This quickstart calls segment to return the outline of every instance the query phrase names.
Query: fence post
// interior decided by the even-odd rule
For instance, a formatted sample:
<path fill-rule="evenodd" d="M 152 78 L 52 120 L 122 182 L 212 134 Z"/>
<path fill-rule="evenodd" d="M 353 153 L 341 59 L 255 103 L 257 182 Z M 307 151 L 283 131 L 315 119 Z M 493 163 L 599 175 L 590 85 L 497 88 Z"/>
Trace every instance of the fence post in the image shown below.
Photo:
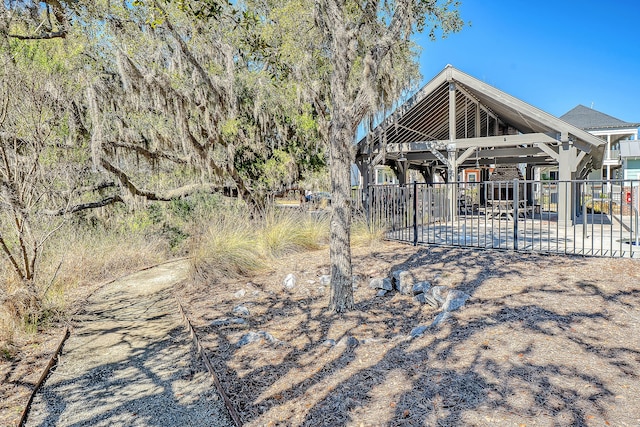
<path fill-rule="evenodd" d="M 417 247 L 418 239 L 418 235 L 417 212 L 417 182 L 415 179 L 413 182 L 413 234 L 414 232 L 413 241 L 413 245 Z"/>
<path fill-rule="evenodd" d="M 582 184 L 582 212 L 583 218 L 582 222 L 583 228 L 583 233 L 582 240 L 583 238 L 582 246 L 584 251 L 584 243 L 588 236 L 587 232 L 588 224 L 588 215 L 586 198 L 587 194 L 587 189 L 585 184 Z M 595 203 L 593 200 L 593 191 L 592 193 L 592 212 L 596 211 L 595 210 Z"/>
<path fill-rule="evenodd" d="M 513 236 L 514 246 L 513 248 L 516 252 L 518 249 L 518 224 L 519 210 L 518 212 L 519 204 L 519 183 L 518 179 L 514 179 L 513 182 L 514 189 L 513 192 L 513 214 L 514 232 Z"/>

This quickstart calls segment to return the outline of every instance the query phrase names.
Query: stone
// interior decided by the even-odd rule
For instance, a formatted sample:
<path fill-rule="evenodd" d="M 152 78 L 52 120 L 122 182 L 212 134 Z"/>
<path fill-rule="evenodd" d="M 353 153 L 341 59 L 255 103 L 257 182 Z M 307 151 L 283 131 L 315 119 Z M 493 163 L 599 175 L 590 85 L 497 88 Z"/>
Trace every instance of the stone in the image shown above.
<path fill-rule="evenodd" d="M 430 288 L 429 292 L 436 301 L 440 304 L 444 304 L 446 300 L 446 296 L 449 290 L 450 289 L 446 286 L 435 286 Z"/>
<path fill-rule="evenodd" d="M 446 311 L 443 311 L 435 317 L 433 323 L 432 321 L 431 327 L 434 327 L 439 325 L 449 319 L 451 316 L 450 312 Z"/>
<path fill-rule="evenodd" d="M 234 293 L 234 298 L 239 299 L 239 298 L 243 298 L 246 294 L 246 290 L 245 289 L 241 289 Z"/>
<path fill-rule="evenodd" d="M 370 281 L 369 287 L 373 289 L 381 289 L 389 291 L 393 290 L 393 286 L 391 280 L 387 278 L 375 278 Z"/>
<path fill-rule="evenodd" d="M 267 341 L 271 343 L 273 343 L 277 341 L 272 335 L 264 331 L 259 331 L 259 334 Z"/>
<path fill-rule="evenodd" d="M 428 326 L 421 325 L 412 329 L 411 333 L 410 331 L 410 336 L 414 338 L 421 337 L 428 328 Z"/>
<path fill-rule="evenodd" d="M 242 336 L 235 346 L 240 347 L 262 340 L 262 336 L 259 333 L 252 331 Z"/>
<path fill-rule="evenodd" d="M 352 336 L 346 336 L 341 339 L 340 339 L 336 345 L 339 345 L 349 347 L 355 347 L 359 344 L 359 340 L 356 338 Z"/>
<path fill-rule="evenodd" d="M 452 290 L 448 292 L 448 293 L 442 309 L 443 311 L 448 312 L 457 310 L 462 307 L 465 303 L 470 297 L 469 295 L 461 291 L 457 290 Z"/>
<path fill-rule="evenodd" d="M 413 296 L 414 301 L 415 301 L 421 304 L 425 304 L 426 302 L 425 294 L 424 293 L 420 293 Z"/>
<path fill-rule="evenodd" d="M 335 340 L 331 339 L 326 339 L 322 344 L 323 346 L 328 347 L 332 347 L 336 345 L 336 344 Z"/>
<path fill-rule="evenodd" d="M 321 285 L 323 286 L 327 286 L 329 285 L 331 280 L 331 276 L 329 275 L 322 275 L 319 280 Z"/>
<path fill-rule="evenodd" d="M 424 296 L 425 302 L 435 308 L 437 308 L 439 305 L 437 301 L 430 293 L 422 293 L 424 294 L 419 294 Z"/>
<path fill-rule="evenodd" d="M 421 282 L 414 283 L 412 289 L 413 295 L 416 295 L 427 292 L 430 289 L 431 285 L 428 281 L 423 281 Z"/>
<path fill-rule="evenodd" d="M 211 326 L 226 326 L 232 324 L 246 324 L 246 320 L 242 318 L 222 318 L 220 319 L 216 319 L 211 322 Z"/>
<path fill-rule="evenodd" d="M 405 270 L 394 270 L 393 272 L 392 270 L 390 274 L 392 282 L 394 285 L 395 287 L 400 280 L 399 274 Z"/>
<path fill-rule="evenodd" d="M 296 278 L 294 274 L 290 273 L 285 278 L 283 282 L 284 287 L 289 291 L 294 289 L 296 285 Z"/>
<path fill-rule="evenodd" d="M 247 307 L 243 305 L 239 305 L 235 307 L 234 307 L 232 312 L 237 315 L 244 316 L 250 316 L 250 313 Z"/>
<path fill-rule="evenodd" d="M 412 274 L 408 271 L 404 270 L 397 270 L 392 273 L 392 281 L 395 288 L 402 294 L 406 295 L 411 293 L 413 286 L 414 282 Z"/>
<path fill-rule="evenodd" d="M 268 333 L 264 331 L 260 331 L 256 332 L 252 331 L 240 337 L 242 338 L 237 342 L 236 347 L 240 347 L 256 342 L 266 341 L 270 343 L 273 343 L 277 341 L 273 336 Z"/>
<path fill-rule="evenodd" d="M 384 289 L 379 289 L 377 293 L 376 294 L 377 297 L 382 297 L 386 295 L 389 291 Z"/>

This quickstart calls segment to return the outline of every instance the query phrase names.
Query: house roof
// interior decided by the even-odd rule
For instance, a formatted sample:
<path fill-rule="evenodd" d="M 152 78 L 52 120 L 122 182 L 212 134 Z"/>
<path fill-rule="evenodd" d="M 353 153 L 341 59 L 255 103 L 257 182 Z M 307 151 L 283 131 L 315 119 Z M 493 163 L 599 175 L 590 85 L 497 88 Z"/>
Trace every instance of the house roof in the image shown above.
<path fill-rule="evenodd" d="M 615 129 L 625 129 L 629 128 L 634 129 L 640 127 L 640 123 L 629 123 L 583 105 L 578 105 L 559 118 L 581 129 L 589 131 Z"/>
<path fill-rule="evenodd" d="M 401 157 L 412 150 L 423 151 L 420 155 L 408 156 L 409 166 L 417 167 L 433 158 L 440 159 L 436 150 L 446 157 L 446 145 L 454 143 L 457 150 L 477 150 L 467 155 L 465 163 L 459 164 L 462 168 L 478 161 L 482 164 L 507 164 L 524 163 L 542 165 L 553 163 L 552 154 L 547 147 L 557 148 L 561 142 L 572 141 L 574 146 L 589 155 L 587 168 L 600 168 L 604 141 L 597 137 L 465 73 L 448 64 L 444 69 L 358 143 L 358 156 L 378 159 L 383 154 L 386 161 Z M 448 112 L 455 109 L 454 119 Z M 455 125 L 455 130 L 450 133 L 450 125 Z"/>

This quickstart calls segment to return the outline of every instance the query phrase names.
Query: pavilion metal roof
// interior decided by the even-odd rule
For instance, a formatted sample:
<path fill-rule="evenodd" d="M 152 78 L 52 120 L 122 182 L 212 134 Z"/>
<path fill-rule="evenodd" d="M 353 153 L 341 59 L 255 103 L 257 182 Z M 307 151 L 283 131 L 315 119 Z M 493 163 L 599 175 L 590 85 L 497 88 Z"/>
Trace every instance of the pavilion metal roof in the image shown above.
<path fill-rule="evenodd" d="M 523 163 L 541 165 L 553 164 L 553 149 L 557 154 L 557 147 L 560 143 L 569 141 L 580 150 L 588 154 L 588 168 L 600 167 L 602 160 L 603 140 L 583 130 L 506 93 L 447 64 L 443 70 L 367 135 L 358 142 L 358 158 L 378 159 L 373 164 L 379 163 L 381 155 L 386 161 L 405 154 L 409 157 L 410 167 L 417 167 L 419 163 L 439 158 L 433 147 L 444 153 L 448 144 L 454 143 L 458 150 L 474 149 L 459 166 L 464 167 L 476 162 L 482 164 L 506 164 Z M 455 131 L 450 133 L 451 118 L 449 112 L 455 103 Z M 454 99 L 449 96 L 450 89 L 455 90 Z"/>

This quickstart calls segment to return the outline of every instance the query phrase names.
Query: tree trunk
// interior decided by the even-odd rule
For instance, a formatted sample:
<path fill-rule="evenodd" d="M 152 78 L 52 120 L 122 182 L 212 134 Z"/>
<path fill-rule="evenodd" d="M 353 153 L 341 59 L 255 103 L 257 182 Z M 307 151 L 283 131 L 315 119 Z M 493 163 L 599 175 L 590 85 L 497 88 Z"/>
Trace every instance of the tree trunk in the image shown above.
<path fill-rule="evenodd" d="M 330 127 L 330 168 L 332 191 L 332 210 L 330 228 L 331 291 L 329 308 L 338 313 L 354 309 L 354 302 L 352 284 L 352 270 L 350 240 L 351 212 L 351 199 L 350 195 L 351 187 L 350 179 L 352 140 L 347 123 L 342 119 L 341 113 L 335 114 Z"/>

